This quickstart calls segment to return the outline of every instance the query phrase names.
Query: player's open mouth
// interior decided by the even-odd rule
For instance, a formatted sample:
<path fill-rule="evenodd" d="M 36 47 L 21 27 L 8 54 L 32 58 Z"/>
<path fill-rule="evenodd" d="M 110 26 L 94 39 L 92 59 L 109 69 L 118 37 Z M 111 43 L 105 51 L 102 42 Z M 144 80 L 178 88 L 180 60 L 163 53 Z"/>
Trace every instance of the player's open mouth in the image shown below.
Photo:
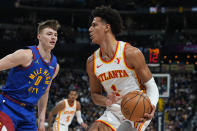
<path fill-rule="evenodd" d="M 55 42 L 53 41 L 51 41 L 50 44 L 55 45 Z"/>

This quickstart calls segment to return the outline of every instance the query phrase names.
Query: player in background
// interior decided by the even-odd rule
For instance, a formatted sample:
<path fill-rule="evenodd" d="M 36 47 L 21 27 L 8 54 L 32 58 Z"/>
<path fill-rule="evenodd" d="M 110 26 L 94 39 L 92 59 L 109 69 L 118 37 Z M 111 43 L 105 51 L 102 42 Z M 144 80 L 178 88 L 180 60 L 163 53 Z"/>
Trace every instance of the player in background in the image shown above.
<path fill-rule="evenodd" d="M 30 46 L 26 49 L 20 49 L 11 54 L 8 55 L 1 59 L 0 60 L 0 71 L 10 69 L 7 80 L 5 85 L 2 89 L 2 93 L 0 96 L 0 129 L 4 124 L 9 123 L 6 127 L 8 131 L 26 131 L 28 130 L 33 131 L 37 131 L 35 112 L 35 106 L 38 105 L 38 131 L 45 131 L 45 116 L 48 99 L 48 95 L 51 83 L 54 78 L 55 78 L 59 71 L 59 64 L 58 64 L 55 56 L 50 52 L 55 46 L 57 41 L 58 35 L 57 31 L 60 27 L 59 21 L 55 20 L 46 20 L 46 21 L 39 23 L 37 31 L 38 46 Z"/>
<path fill-rule="evenodd" d="M 53 125 L 53 131 L 68 131 L 69 126 L 71 123 L 73 119 L 75 114 L 76 114 L 77 120 L 80 125 L 84 128 L 86 129 L 88 128 L 87 124 L 83 122 L 83 120 L 81 116 L 81 107 L 80 102 L 79 102 L 76 100 L 78 97 L 77 91 L 73 90 L 72 90 L 69 92 L 68 99 L 64 99 L 62 100 L 50 111 L 48 121 L 49 124 L 47 125 L 49 126 L 48 131 L 51 131 L 51 124 L 53 120 L 53 116 L 57 114 L 55 121 Z"/>
<path fill-rule="evenodd" d="M 89 131 L 104 131 L 121 130 L 128 131 L 143 130 L 147 127 L 154 115 L 157 102 L 159 97 L 158 88 L 146 63 L 143 55 L 139 49 L 125 42 L 116 40 L 116 36 L 122 31 L 122 20 L 119 13 L 115 10 L 109 7 L 102 6 L 98 7 L 92 11 L 93 20 L 89 30 L 92 43 L 100 46 L 100 48 L 93 53 L 87 60 L 87 70 L 89 78 L 89 82 L 92 100 L 96 105 L 105 106 L 106 110 L 102 116 L 91 125 Z M 152 106 L 152 112 L 149 114 L 145 113 L 143 118 L 136 122 L 129 121 L 130 125 L 126 129 L 118 128 L 122 122 L 123 124 L 125 120 L 120 108 L 121 99 L 125 94 L 135 90 L 144 90 L 150 99 Z M 103 96 L 101 93 L 103 88 L 107 92 L 107 96 Z"/>

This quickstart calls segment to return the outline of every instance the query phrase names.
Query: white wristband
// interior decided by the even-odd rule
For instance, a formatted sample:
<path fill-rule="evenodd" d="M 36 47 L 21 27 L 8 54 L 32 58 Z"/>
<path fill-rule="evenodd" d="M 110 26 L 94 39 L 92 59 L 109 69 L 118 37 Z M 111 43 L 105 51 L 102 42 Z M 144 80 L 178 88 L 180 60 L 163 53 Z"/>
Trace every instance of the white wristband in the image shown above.
<path fill-rule="evenodd" d="M 81 111 L 79 109 L 77 112 L 76 110 L 76 115 L 78 123 L 81 125 L 83 122 L 83 120 L 81 116 Z"/>
<path fill-rule="evenodd" d="M 150 100 L 153 105 L 156 106 L 159 98 L 159 92 L 157 86 L 153 77 L 150 79 L 150 80 L 143 84 L 146 86 L 146 93 Z"/>

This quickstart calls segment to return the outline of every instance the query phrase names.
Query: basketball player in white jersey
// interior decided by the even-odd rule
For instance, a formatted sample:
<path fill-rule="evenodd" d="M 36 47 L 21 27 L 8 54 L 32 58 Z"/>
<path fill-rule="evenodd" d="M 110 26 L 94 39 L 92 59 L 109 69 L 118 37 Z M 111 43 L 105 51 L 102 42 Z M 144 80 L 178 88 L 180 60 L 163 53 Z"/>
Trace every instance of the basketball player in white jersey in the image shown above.
<path fill-rule="evenodd" d="M 73 90 L 72 90 L 69 92 L 68 99 L 64 99 L 61 101 L 50 111 L 48 121 L 49 125 L 48 131 L 51 131 L 51 125 L 53 118 L 54 115 L 56 115 L 56 117 L 55 121 L 53 125 L 53 131 L 68 131 L 69 126 L 71 123 L 75 114 L 76 114 L 77 120 L 80 125 L 84 128 L 87 129 L 88 125 L 84 123 L 82 118 L 81 117 L 81 107 L 80 102 L 79 102 L 76 100 L 78 96 L 77 91 Z"/>
<path fill-rule="evenodd" d="M 106 110 L 102 116 L 91 125 L 89 131 L 116 131 L 114 130 L 123 131 L 143 131 L 148 125 L 153 117 L 155 112 L 155 108 L 158 101 L 159 95 L 157 86 L 148 67 L 146 63 L 143 55 L 140 50 L 123 41 L 118 41 L 115 36 L 120 33 L 122 28 L 122 21 L 119 13 L 115 10 L 108 7 L 101 6 L 96 8 L 92 13 L 93 17 L 92 23 L 89 29 L 90 35 L 91 40 L 92 38 L 92 43 L 98 44 L 101 47 L 93 53 L 93 55 L 88 58 L 87 63 L 87 71 L 89 76 L 89 80 L 91 95 L 93 101 L 96 105 L 105 106 Z M 121 112 L 120 105 L 122 97 L 129 92 L 133 91 L 135 90 L 143 90 L 149 97 L 151 101 L 152 105 L 152 112 L 149 114 L 145 113 L 143 118 L 140 118 L 138 122 L 134 122 L 125 119 Z M 101 93 L 103 88 L 107 92 L 107 96 L 103 96 Z M 129 121 L 129 126 L 127 125 L 128 121 Z"/>

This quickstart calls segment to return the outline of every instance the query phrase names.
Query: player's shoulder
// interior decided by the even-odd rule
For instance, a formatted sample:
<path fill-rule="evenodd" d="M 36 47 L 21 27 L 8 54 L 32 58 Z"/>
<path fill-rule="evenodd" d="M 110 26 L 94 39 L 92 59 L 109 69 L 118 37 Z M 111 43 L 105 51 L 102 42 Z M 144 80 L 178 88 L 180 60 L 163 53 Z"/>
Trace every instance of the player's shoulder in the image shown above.
<path fill-rule="evenodd" d="M 90 63 L 94 61 L 95 58 L 96 60 L 99 56 L 96 54 L 99 52 L 100 48 L 99 48 L 93 52 L 87 59 L 87 63 Z"/>
<path fill-rule="evenodd" d="M 32 54 L 32 50 L 30 49 L 19 49 L 14 52 L 21 53 Z"/>
<path fill-rule="evenodd" d="M 81 103 L 77 100 L 76 99 L 76 104 L 80 104 Z"/>
<path fill-rule="evenodd" d="M 89 56 L 86 62 L 86 70 L 88 74 L 91 74 L 93 70 L 94 66 L 94 54 L 90 55 L 92 56 Z"/>
<path fill-rule="evenodd" d="M 128 56 L 133 57 L 131 56 L 135 57 L 137 55 L 141 54 L 141 53 L 140 49 L 136 47 L 131 45 L 132 44 L 127 43 L 125 47 L 125 55 Z"/>
<path fill-rule="evenodd" d="M 15 56 L 19 57 L 25 61 L 27 60 L 29 60 L 27 61 L 32 60 L 33 55 L 31 49 L 20 49 L 16 50 L 13 54 Z"/>
<path fill-rule="evenodd" d="M 138 48 L 134 46 L 129 43 L 126 43 L 125 50 L 132 50 L 133 51 L 138 50 Z"/>
<path fill-rule="evenodd" d="M 94 54 L 90 55 L 87 59 L 86 63 L 88 64 L 93 63 L 94 59 Z"/>
<path fill-rule="evenodd" d="M 61 105 L 65 105 L 66 103 L 66 99 L 63 99 L 59 101 L 58 104 Z"/>
<path fill-rule="evenodd" d="M 77 110 L 80 110 L 81 108 L 81 103 L 80 102 L 76 100 L 76 106 Z"/>

